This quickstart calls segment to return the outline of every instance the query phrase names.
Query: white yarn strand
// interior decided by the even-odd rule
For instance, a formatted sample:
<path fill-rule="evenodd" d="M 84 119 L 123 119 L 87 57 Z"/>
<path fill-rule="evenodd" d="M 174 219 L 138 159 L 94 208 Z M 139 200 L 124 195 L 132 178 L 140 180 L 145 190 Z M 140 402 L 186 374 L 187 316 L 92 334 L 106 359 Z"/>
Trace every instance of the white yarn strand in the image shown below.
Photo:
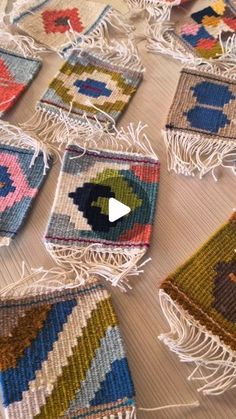
<path fill-rule="evenodd" d="M 182 362 L 194 363 L 195 367 L 193 371 L 187 379 L 194 380 L 202 384 L 197 390 L 205 395 L 219 395 L 236 386 L 236 353 L 228 346 L 221 341 L 219 337 L 214 335 L 198 322 L 166 294 L 164 290 L 160 290 L 159 294 L 161 307 L 164 314 L 170 327 L 170 331 L 158 337 L 172 352 L 176 353 Z"/>

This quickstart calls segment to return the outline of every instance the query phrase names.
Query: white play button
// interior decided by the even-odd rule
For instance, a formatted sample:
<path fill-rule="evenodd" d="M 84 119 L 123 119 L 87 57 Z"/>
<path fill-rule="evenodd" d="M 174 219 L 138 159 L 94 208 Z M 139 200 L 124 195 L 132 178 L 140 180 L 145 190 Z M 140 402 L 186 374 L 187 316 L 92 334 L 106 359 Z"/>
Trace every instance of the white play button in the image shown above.
<path fill-rule="evenodd" d="M 112 222 L 113 222 L 121 218 L 131 212 L 131 208 L 119 201 L 114 198 L 109 198 L 109 221 Z"/>

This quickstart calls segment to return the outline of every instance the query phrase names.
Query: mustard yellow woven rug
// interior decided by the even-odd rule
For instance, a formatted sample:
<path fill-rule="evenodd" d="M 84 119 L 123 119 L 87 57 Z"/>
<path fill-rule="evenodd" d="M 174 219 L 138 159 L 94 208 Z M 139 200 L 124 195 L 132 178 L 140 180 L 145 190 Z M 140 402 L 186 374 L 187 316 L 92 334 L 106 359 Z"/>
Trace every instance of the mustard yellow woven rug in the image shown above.
<path fill-rule="evenodd" d="M 236 307 L 235 302 L 236 294 L 236 211 L 228 221 L 186 262 L 171 274 L 167 278 L 161 285 L 160 294 L 160 302 L 167 321 L 170 326 L 170 331 L 160 336 L 160 340 L 164 342 L 173 352 L 177 354 L 182 362 L 193 363 L 194 369 L 189 378 L 196 381 L 200 391 L 207 395 L 218 395 L 235 386 L 236 378 Z"/>
<path fill-rule="evenodd" d="M 125 290 L 130 275 L 137 275 L 142 272 L 140 261 L 149 248 L 154 219 L 159 183 L 160 164 L 143 133 L 143 128 L 140 124 L 135 130 L 131 124 L 127 129 L 117 132 L 116 136 L 111 134 L 105 135 L 108 145 L 117 142 L 117 151 L 101 148 L 84 150 L 72 143 L 66 147 L 63 162 L 51 215 L 45 238 L 46 247 L 57 263 L 75 273 L 79 282 L 86 280 L 89 275 L 98 275 Z M 128 214 L 114 221 L 110 219 L 109 205 L 111 199 L 115 199 L 127 206 L 130 210 Z"/>
<path fill-rule="evenodd" d="M 27 286 L 11 287 L 0 292 L 0 381 L 4 412 L 8 419 L 46 419 L 71 418 L 102 419 L 132 419 L 135 408 L 134 388 L 117 319 L 109 293 L 97 280 L 91 278 L 89 283 L 85 286 L 68 285 L 60 288 L 56 282 L 57 275 L 54 271 L 54 283 L 47 278 L 44 283 L 36 283 Z"/>
<path fill-rule="evenodd" d="M 89 0 L 70 0 L 65 3 L 63 0 L 19 0 L 13 3 L 13 9 L 11 13 L 11 21 L 31 37 L 41 44 L 63 55 L 73 46 L 80 42 L 84 37 L 95 38 L 93 39 L 109 37 L 110 31 L 115 31 L 122 35 L 128 36 L 132 29 L 123 16 L 109 5 Z"/>

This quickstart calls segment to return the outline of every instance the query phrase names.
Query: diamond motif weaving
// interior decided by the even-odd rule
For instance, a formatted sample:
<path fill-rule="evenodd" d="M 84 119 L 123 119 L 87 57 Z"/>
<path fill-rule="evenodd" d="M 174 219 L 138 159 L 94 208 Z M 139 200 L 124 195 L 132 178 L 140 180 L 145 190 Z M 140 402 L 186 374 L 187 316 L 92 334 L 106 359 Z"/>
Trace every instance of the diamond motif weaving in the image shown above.
<path fill-rule="evenodd" d="M 89 270 L 105 276 L 109 280 L 117 280 L 125 274 L 124 265 L 129 270 L 128 260 L 138 261 L 149 247 L 158 190 L 159 176 L 159 163 L 157 159 L 129 153 L 124 154 L 119 152 L 87 150 L 81 157 L 81 148 L 71 144 L 67 149 L 65 154 L 53 208 L 45 239 L 47 248 L 54 256 L 57 261 L 70 265 L 70 261 L 79 270 L 84 266 Z M 129 214 L 113 222 L 109 221 L 109 198 L 114 198 L 126 205 L 132 210 Z M 72 251 L 69 263 L 67 253 Z M 110 275 L 114 270 L 114 276 Z M 122 262 L 122 253 L 124 258 Z"/>
<path fill-rule="evenodd" d="M 20 96 L 26 89 L 32 81 L 36 76 L 41 67 L 42 63 L 40 59 L 22 56 L 18 53 L 0 48 L 0 116 L 3 116 L 8 110 L 12 108 Z"/>

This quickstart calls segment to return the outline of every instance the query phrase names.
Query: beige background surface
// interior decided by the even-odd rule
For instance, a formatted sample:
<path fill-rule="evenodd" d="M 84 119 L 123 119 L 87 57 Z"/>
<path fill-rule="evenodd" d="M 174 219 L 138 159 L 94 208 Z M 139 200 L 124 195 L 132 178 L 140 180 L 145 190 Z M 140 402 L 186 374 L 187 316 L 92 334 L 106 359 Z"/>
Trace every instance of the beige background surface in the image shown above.
<path fill-rule="evenodd" d="M 225 395 L 217 397 L 204 397 L 198 394 L 196 384 L 187 382 L 187 376 L 192 370 L 191 366 L 180 363 L 175 355 L 170 352 L 157 338 L 158 334 L 168 329 L 160 309 L 158 299 L 158 286 L 163 278 L 187 258 L 222 223 L 228 218 L 236 204 L 235 192 L 236 178 L 231 172 L 224 172 L 219 182 L 215 183 L 210 174 L 202 180 L 169 174 L 167 170 L 165 148 L 160 131 L 164 125 L 177 83 L 181 66 L 169 58 L 150 54 L 145 51 L 145 42 L 140 42 L 139 47 L 146 70 L 143 82 L 127 111 L 119 123 L 123 125 L 141 120 L 148 124 L 147 133 L 161 161 L 161 178 L 159 198 L 151 249 L 148 255 L 152 257 L 152 262 L 147 265 L 143 275 L 132 280 L 133 290 L 125 295 L 117 289 L 112 289 L 115 307 L 120 320 L 137 394 L 137 406 L 155 407 L 167 404 L 190 402 L 198 399 L 201 404 L 198 408 L 175 409 L 150 413 L 138 412 L 138 419 L 149 419 L 164 418 L 173 419 L 182 418 L 205 419 L 232 419 L 236 417 L 236 389 L 230 391 Z M 1 248 L 0 257 L 0 283 L 1 287 L 18 279 L 21 271 L 21 262 L 25 260 L 27 268 L 40 266 L 49 267 L 54 265 L 44 247 L 42 239 L 46 226 L 56 186 L 59 164 L 56 164 L 50 174 L 25 226 L 9 248 Z M 56 72 L 62 62 L 54 54 L 48 54 L 44 59 L 43 68 L 27 92 L 18 103 L 7 119 L 14 123 L 24 122 L 33 114 L 35 102 L 40 96 Z M 121 1 L 113 1 L 119 7 L 123 7 Z"/>

